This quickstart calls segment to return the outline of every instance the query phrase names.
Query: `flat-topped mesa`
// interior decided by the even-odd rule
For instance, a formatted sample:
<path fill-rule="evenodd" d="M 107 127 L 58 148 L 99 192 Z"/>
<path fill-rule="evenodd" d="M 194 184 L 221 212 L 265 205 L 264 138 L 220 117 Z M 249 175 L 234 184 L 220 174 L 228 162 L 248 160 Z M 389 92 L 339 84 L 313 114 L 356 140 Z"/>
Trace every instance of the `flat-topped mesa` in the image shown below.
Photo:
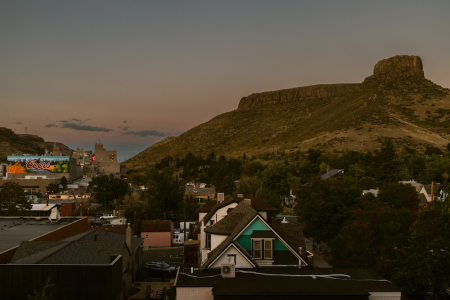
<path fill-rule="evenodd" d="M 398 55 L 393 57 L 379 61 L 374 68 L 374 75 L 387 75 L 388 78 L 391 78 L 403 76 L 418 76 L 424 78 L 424 74 L 422 61 L 419 56 Z"/>
<path fill-rule="evenodd" d="M 237 109 L 248 109 L 263 106 L 268 106 L 297 101 L 301 101 L 320 98 L 341 96 L 352 91 L 357 88 L 360 84 L 324 84 L 320 85 L 316 85 L 268 92 L 254 93 L 241 99 Z"/>

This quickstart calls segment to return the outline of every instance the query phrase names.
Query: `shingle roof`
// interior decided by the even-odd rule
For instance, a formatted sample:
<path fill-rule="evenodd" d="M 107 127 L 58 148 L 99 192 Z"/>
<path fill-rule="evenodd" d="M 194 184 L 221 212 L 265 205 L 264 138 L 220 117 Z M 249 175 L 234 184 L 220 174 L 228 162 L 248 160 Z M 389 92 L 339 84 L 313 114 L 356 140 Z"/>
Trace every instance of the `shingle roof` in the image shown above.
<path fill-rule="evenodd" d="M 209 212 L 216 204 L 217 206 L 217 201 L 207 201 L 206 203 L 201 206 L 201 207 L 196 210 L 198 212 Z"/>
<path fill-rule="evenodd" d="M 241 202 L 225 217 L 220 221 L 214 225 L 205 229 L 205 232 L 215 234 L 227 234 L 228 236 L 222 243 L 210 252 L 207 260 L 202 264 L 201 269 L 205 268 L 214 261 L 219 254 L 231 243 L 236 236 L 258 213 L 252 208 L 244 202 Z M 306 251 L 306 245 L 303 233 L 302 225 L 299 223 L 272 223 L 268 225 L 295 251 L 298 251 L 299 247 L 303 247 Z M 256 265 L 258 264 L 252 260 Z M 239 244 L 235 243 L 233 244 L 237 245 Z"/>
<path fill-rule="evenodd" d="M 323 179 L 327 179 L 334 176 L 338 174 L 340 172 L 345 170 L 343 169 L 334 169 L 332 170 L 331 170 L 324 174 L 320 176 Z"/>
<path fill-rule="evenodd" d="M 172 228 L 172 221 L 170 220 L 143 220 L 141 224 L 141 232 L 171 232 Z"/>
<path fill-rule="evenodd" d="M 215 249 L 210 252 L 207 260 L 202 264 L 201 269 L 207 267 L 210 263 L 214 261 L 217 256 L 231 243 L 236 235 L 255 217 L 258 213 L 251 207 L 244 202 L 241 202 L 231 211 L 229 215 L 228 215 L 212 227 L 217 226 L 221 222 L 226 219 L 231 218 L 235 219 L 236 215 L 239 215 L 239 221 L 235 225 L 230 235 L 219 245 Z"/>
<path fill-rule="evenodd" d="M 439 193 L 440 183 L 437 183 L 433 184 L 433 197 L 434 196 L 439 196 Z M 430 184 L 424 184 L 424 187 L 428 195 L 431 195 L 431 187 L 432 185 Z"/>
<path fill-rule="evenodd" d="M 217 210 L 228 205 L 232 203 L 239 203 L 245 199 L 250 199 L 251 201 L 251 206 L 254 210 L 259 211 L 277 211 L 277 209 L 273 207 L 262 198 L 260 197 L 250 197 L 252 198 L 244 197 L 234 197 L 230 195 L 227 195 L 224 201 L 213 206 L 203 219 L 205 223 L 206 222 L 210 220 L 210 219 L 214 214 Z"/>
<path fill-rule="evenodd" d="M 240 221 L 244 214 L 240 213 L 230 213 L 224 218 L 223 218 L 213 226 L 210 226 L 205 228 L 205 232 L 216 234 L 224 234 L 228 235 L 232 233 L 236 225 Z"/>
<path fill-rule="evenodd" d="M 16 264 L 110 264 L 110 255 L 123 255 L 127 248 L 125 243 L 126 235 L 100 230 L 93 230 L 66 239 L 58 242 L 46 242 L 36 241 L 22 242 L 16 252 L 12 260 Z M 132 247 L 134 253 L 144 239 L 138 237 L 132 236 Z M 126 265 L 125 259 L 122 263 Z"/>
<path fill-rule="evenodd" d="M 292 247 L 294 251 L 298 251 L 301 246 L 306 252 L 306 248 L 305 237 L 304 239 L 302 224 L 300 223 L 271 223 L 270 226 Z"/>

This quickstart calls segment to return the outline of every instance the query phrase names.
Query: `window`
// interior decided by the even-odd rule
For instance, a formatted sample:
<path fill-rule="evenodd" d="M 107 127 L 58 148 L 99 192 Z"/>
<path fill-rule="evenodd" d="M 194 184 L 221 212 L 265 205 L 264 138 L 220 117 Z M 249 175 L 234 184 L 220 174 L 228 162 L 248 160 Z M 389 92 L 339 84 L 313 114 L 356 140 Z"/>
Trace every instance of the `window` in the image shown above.
<path fill-rule="evenodd" d="M 273 251 L 272 246 L 272 240 L 264 240 L 264 258 L 267 259 L 272 259 L 273 256 L 272 255 Z"/>
<path fill-rule="evenodd" d="M 253 258 L 256 259 L 262 259 L 261 246 L 261 240 L 254 240 L 253 243 Z"/>
<path fill-rule="evenodd" d="M 228 257 L 229 263 L 236 264 L 236 254 L 229 254 L 227 255 Z"/>
<path fill-rule="evenodd" d="M 253 258 L 256 259 L 265 260 L 263 259 L 272 260 L 273 258 L 273 239 L 252 239 L 252 244 L 253 248 L 252 253 L 253 251 Z"/>
<path fill-rule="evenodd" d="M 211 235 L 212 234 L 208 233 L 206 235 L 206 248 L 210 250 L 211 250 Z"/>

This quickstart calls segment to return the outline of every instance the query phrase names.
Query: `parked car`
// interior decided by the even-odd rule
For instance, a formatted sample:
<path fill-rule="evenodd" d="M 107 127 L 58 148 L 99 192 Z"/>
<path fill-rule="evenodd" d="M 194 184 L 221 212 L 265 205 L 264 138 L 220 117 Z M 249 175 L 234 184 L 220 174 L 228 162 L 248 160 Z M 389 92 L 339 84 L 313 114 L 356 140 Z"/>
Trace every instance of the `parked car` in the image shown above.
<path fill-rule="evenodd" d="M 113 214 L 108 214 L 101 216 L 100 219 L 111 219 L 115 217 Z"/>
<path fill-rule="evenodd" d="M 165 278 L 174 278 L 176 274 L 176 270 L 175 267 L 171 266 L 168 264 L 164 262 L 152 262 L 147 264 L 143 267 L 145 271 L 149 272 L 152 276 L 155 276 Z"/>

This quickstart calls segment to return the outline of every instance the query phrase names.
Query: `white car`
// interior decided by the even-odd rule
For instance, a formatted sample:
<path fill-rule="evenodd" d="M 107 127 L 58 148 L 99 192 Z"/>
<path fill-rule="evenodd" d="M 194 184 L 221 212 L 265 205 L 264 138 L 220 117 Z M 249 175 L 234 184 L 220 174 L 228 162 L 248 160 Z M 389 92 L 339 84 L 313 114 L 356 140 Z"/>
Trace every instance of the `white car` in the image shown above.
<path fill-rule="evenodd" d="M 101 215 L 100 219 L 111 219 L 115 217 L 113 214 L 106 214 L 102 216 Z"/>

